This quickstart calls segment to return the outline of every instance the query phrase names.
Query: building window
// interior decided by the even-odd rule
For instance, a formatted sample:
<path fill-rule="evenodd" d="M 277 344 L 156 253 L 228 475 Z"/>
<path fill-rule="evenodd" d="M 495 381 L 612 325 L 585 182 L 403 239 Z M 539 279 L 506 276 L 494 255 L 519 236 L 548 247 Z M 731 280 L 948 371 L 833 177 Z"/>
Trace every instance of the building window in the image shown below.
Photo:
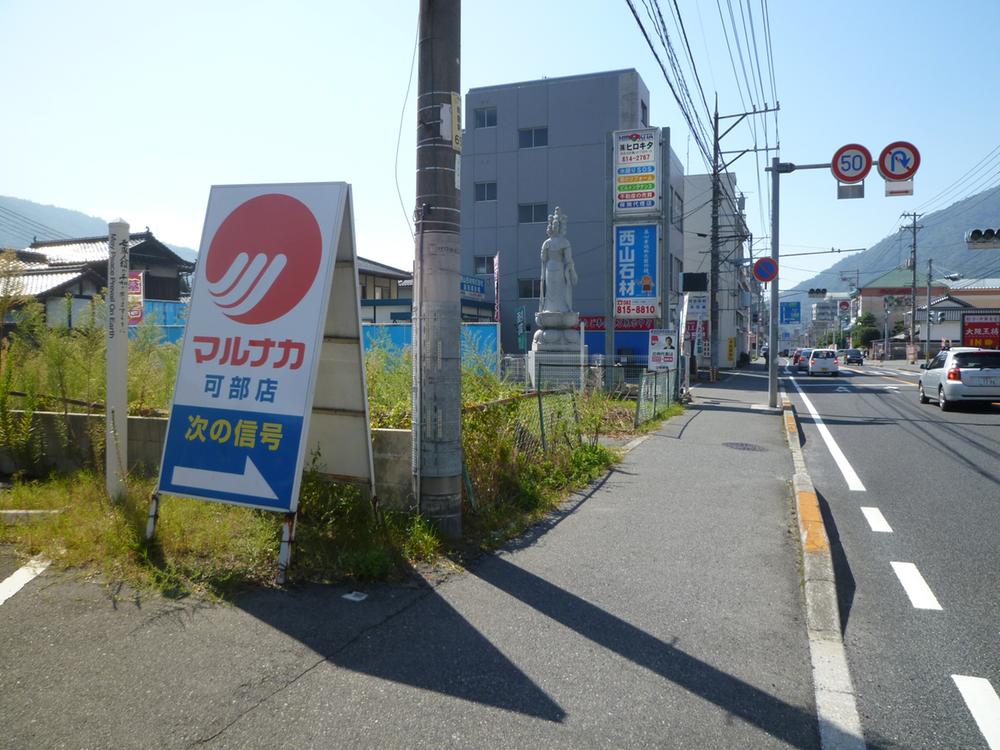
<path fill-rule="evenodd" d="M 474 115 L 474 128 L 480 128 L 497 127 L 497 112 L 496 107 L 475 108 Z"/>
<path fill-rule="evenodd" d="M 480 182 L 475 184 L 475 202 L 490 201 L 497 201 L 497 182 Z"/>
<path fill-rule="evenodd" d="M 547 208 L 547 203 L 535 203 L 531 204 L 519 204 L 518 209 L 518 219 L 519 223 L 543 223 L 547 222 L 548 211 Z"/>
<path fill-rule="evenodd" d="M 683 222 L 684 206 L 683 199 L 678 195 L 676 191 L 671 191 L 672 195 L 671 210 L 671 222 L 678 230 L 683 231 Z"/>
<path fill-rule="evenodd" d="M 535 148 L 548 146 L 547 127 L 541 127 L 537 128 L 519 129 L 519 148 Z"/>
<path fill-rule="evenodd" d="M 641 112 L 640 117 L 641 126 L 648 127 L 648 107 L 645 101 L 640 101 Z"/>
<path fill-rule="evenodd" d="M 535 278 L 531 279 L 518 279 L 518 296 L 521 298 L 539 298 L 541 293 L 541 283 L 540 278 Z"/>
<path fill-rule="evenodd" d="M 474 274 L 493 274 L 494 270 L 494 256 L 490 255 L 488 256 L 475 256 L 474 261 Z"/>

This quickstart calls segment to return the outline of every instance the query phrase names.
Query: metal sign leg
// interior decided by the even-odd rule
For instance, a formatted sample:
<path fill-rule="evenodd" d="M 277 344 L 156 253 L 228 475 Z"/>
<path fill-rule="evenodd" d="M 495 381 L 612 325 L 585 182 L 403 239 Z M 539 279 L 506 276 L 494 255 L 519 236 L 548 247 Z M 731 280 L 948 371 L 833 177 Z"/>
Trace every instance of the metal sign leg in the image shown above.
<path fill-rule="evenodd" d="M 147 520 L 146 532 L 145 537 L 147 541 L 152 539 L 155 533 L 156 525 L 158 520 L 160 500 L 160 494 L 157 492 L 152 492 L 150 498 L 150 502 Z"/>
<path fill-rule="evenodd" d="M 276 583 L 283 586 L 287 581 L 287 574 L 290 564 L 297 520 L 297 513 L 286 513 L 283 525 L 282 539 L 279 553 L 278 568 L 276 579 Z"/>

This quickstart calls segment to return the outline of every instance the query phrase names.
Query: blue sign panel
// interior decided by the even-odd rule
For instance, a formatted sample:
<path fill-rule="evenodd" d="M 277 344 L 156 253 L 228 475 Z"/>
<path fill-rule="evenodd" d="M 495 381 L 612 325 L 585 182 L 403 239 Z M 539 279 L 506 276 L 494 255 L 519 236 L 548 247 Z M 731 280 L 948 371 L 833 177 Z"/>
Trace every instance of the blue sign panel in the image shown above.
<path fill-rule="evenodd" d="M 639 225 L 615 225 L 614 237 L 615 253 L 615 318 L 658 318 L 659 312 L 657 224 L 644 224 Z"/>
<path fill-rule="evenodd" d="M 195 494 L 207 498 L 241 504 L 252 498 L 252 505 L 282 510 L 292 507 L 296 475 L 287 469 L 296 465 L 302 434 L 303 417 L 296 415 L 243 411 L 176 404 L 171 413 L 167 442 L 172 448 L 164 454 L 160 491 L 180 495 Z"/>
<path fill-rule="evenodd" d="M 464 273 L 461 277 L 460 288 L 462 298 L 481 300 L 485 300 L 485 280 L 479 277 L 464 275 Z"/>
<path fill-rule="evenodd" d="M 801 323 L 801 303 L 797 301 L 793 302 L 779 302 L 779 323 L 783 325 L 788 324 L 796 324 Z"/>

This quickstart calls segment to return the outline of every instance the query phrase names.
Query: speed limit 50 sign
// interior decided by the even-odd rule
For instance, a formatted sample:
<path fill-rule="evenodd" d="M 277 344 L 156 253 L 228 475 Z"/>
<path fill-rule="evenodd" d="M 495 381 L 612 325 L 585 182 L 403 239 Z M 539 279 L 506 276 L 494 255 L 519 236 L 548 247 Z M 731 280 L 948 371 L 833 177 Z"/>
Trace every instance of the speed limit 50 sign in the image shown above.
<path fill-rule="evenodd" d="M 832 173 L 839 182 L 851 184 L 863 181 L 872 168 L 872 156 L 867 148 L 859 144 L 848 144 L 838 149 L 835 153 L 831 162 Z"/>

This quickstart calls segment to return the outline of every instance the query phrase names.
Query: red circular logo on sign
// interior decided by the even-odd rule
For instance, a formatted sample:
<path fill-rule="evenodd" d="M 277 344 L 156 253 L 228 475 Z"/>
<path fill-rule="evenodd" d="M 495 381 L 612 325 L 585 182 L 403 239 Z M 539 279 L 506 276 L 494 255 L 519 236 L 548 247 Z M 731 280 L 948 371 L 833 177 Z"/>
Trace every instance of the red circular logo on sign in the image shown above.
<path fill-rule="evenodd" d="M 318 271 L 322 253 L 322 238 L 319 226 L 311 210 L 296 198 L 282 194 L 267 194 L 250 199 L 233 210 L 225 219 L 213 237 L 208 253 L 205 276 L 213 302 L 232 320 L 248 324 L 268 323 L 284 315 L 297 305 L 309 290 Z"/>

